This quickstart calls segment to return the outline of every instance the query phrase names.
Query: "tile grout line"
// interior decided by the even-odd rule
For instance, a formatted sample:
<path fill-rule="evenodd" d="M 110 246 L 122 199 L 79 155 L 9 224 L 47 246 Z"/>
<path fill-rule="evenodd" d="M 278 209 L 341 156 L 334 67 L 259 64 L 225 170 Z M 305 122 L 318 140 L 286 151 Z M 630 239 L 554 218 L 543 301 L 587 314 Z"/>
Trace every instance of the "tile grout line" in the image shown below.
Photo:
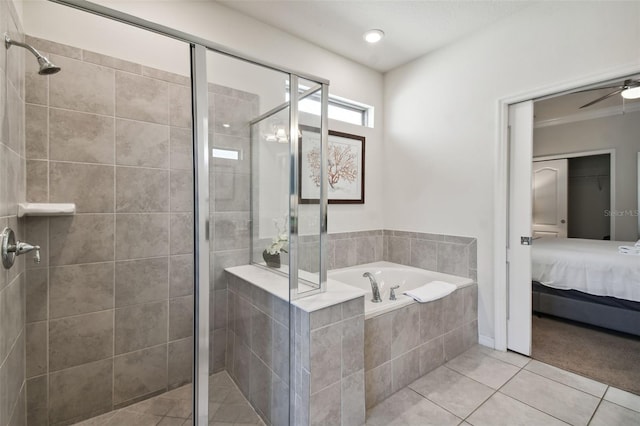
<path fill-rule="evenodd" d="M 604 400 L 604 396 L 609 387 L 608 385 L 607 388 L 605 391 L 605 392 L 602 397 L 599 401 L 595 409 L 591 415 L 587 423 L 587 426 L 592 422 L 595 415 L 600 407 L 600 406 Z"/>

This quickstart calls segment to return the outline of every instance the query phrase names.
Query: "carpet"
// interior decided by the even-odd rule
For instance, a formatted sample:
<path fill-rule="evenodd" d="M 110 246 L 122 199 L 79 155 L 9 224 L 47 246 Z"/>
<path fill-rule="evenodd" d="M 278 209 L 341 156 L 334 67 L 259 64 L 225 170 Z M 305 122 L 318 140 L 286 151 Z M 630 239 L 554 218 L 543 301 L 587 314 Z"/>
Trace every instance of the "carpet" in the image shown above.
<path fill-rule="evenodd" d="M 627 391 L 640 395 L 640 341 L 639 337 L 609 331 L 547 316 L 539 317 L 534 314 L 532 332 L 532 358 Z"/>

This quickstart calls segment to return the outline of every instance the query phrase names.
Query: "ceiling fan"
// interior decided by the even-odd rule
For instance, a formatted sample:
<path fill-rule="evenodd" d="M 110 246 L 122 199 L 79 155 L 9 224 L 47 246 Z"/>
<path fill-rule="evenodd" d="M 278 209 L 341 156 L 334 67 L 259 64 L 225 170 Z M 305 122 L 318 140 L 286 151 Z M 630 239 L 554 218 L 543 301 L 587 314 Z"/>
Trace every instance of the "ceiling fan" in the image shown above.
<path fill-rule="evenodd" d="M 640 98 L 640 80 L 628 79 L 621 84 L 612 86 L 589 89 L 585 90 L 586 91 L 608 89 L 617 89 L 601 97 L 581 106 L 580 109 L 582 109 L 591 106 L 620 93 L 622 97 L 626 99 L 636 99 Z"/>

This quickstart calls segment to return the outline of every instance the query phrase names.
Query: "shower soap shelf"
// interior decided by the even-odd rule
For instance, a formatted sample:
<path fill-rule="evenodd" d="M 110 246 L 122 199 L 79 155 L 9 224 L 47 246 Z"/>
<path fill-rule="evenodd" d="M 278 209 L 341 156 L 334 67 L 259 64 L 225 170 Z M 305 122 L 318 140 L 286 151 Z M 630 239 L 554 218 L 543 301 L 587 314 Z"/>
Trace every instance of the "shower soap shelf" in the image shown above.
<path fill-rule="evenodd" d="M 74 215 L 76 211 L 76 207 L 75 203 L 18 203 L 18 217 L 31 216 L 59 216 Z"/>

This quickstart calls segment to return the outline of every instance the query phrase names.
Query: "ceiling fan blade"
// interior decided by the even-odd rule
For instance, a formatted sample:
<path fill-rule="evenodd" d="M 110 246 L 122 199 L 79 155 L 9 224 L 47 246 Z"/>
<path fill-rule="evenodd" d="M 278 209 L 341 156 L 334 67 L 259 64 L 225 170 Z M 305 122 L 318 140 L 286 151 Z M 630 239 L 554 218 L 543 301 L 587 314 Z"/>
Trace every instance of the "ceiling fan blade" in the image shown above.
<path fill-rule="evenodd" d="M 601 97 L 584 105 L 583 105 L 578 109 L 582 109 L 588 107 L 604 100 L 610 97 L 620 93 L 624 90 L 621 88 Z"/>
<path fill-rule="evenodd" d="M 597 87 L 588 89 L 579 90 L 571 93 L 572 94 L 587 92 L 598 90 L 609 89 L 619 89 L 623 87 L 621 84 L 617 84 L 617 85 L 601 87 Z"/>

